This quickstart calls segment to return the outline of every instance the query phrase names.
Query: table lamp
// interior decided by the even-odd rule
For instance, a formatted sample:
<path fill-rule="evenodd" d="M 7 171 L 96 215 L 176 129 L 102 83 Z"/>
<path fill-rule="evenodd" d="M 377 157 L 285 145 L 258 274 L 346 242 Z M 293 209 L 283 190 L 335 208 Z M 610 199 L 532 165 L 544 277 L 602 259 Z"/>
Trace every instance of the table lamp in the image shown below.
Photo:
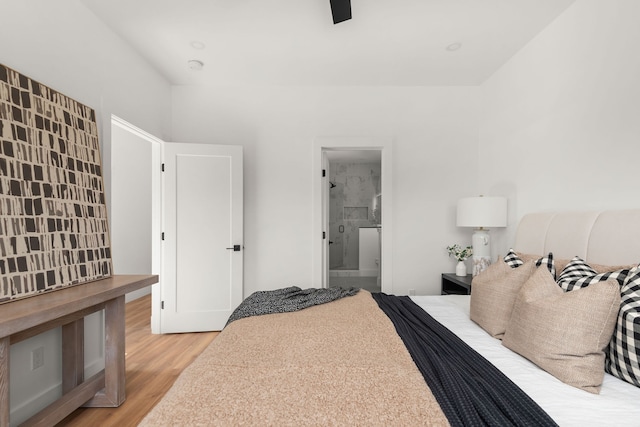
<path fill-rule="evenodd" d="M 507 223 L 507 199 L 503 197 L 492 197 L 479 196 L 459 199 L 457 206 L 457 226 L 462 227 L 474 227 L 475 229 L 472 237 L 473 257 L 473 266 L 472 273 L 474 277 L 489 266 L 491 262 L 490 237 L 487 228 L 506 227 Z"/>

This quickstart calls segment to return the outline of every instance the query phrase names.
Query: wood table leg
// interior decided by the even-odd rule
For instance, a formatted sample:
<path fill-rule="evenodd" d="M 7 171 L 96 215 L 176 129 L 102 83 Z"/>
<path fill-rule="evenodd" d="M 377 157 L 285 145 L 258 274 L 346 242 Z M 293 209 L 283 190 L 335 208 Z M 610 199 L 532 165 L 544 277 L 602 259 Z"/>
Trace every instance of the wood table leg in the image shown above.
<path fill-rule="evenodd" d="M 84 406 L 99 407 L 116 407 L 121 405 L 125 399 L 125 295 L 108 301 L 105 306 L 105 388 L 103 393 L 98 393 L 96 397 L 87 402 Z"/>
<path fill-rule="evenodd" d="M 8 426 L 9 424 L 10 409 L 9 392 L 9 363 L 10 341 L 10 337 L 0 338 L 0 426 Z"/>
<path fill-rule="evenodd" d="M 105 393 L 114 404 L 118 406 L 124 402 L 125 398 L 125 300 L 124 295 L 107 303 L 105 309 L 105 325 L 106 331 L 105 354 Z"/>
<path fill-rule="evenodd" d="M 84 381 L 84 318 L 82 318 L 62 326 L 62 382 L 63 394 L 67 393 Z"/>

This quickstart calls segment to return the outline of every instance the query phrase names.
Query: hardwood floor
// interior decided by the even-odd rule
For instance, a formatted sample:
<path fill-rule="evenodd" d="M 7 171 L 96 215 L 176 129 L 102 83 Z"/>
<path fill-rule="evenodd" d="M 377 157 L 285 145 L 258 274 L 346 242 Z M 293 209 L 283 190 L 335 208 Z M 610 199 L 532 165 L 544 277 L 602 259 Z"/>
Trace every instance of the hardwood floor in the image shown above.
<path fill-rule="evenodd" d="M 169 389 L 183 369 L 189 365 L 220 332 L 156 335 L 151 334 L 150 324 L 151 310 L 151 296 L 147 295 L 126 304 L 126 400 L 119 408 L 79 408 L 57 425 L 59 426 L 115 426 L 124 427 L 137 425 Z"/>

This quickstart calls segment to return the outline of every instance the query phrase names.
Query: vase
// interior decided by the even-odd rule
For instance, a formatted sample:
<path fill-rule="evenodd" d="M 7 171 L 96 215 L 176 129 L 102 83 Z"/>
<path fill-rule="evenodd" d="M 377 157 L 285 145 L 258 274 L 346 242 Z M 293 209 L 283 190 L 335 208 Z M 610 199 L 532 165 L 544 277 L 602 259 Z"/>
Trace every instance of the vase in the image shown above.
<path fill-rule="evenodd" d="M 465 276 L 467 275 L 467 271 L 466 264 L 465 265 L 464 261 L 459 261 L 457 265 L 456 266 L 456 273 L 455 271 L 456 276 Z"/>

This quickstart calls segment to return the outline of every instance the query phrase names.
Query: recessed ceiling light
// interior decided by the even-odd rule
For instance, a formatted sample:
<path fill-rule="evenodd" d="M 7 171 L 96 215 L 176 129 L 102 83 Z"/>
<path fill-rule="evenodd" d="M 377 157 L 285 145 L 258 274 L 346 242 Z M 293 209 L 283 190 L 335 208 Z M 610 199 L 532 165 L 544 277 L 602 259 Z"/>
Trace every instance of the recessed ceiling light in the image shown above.
<path fill-rule="evenodd" d="M 192 47 L 195 49 L 201 50 L 205 48 L 205 44 L 199 41 L 193 41 L 190 43 L 191 47 Z"/>
<path fill-rule="evenodd" d="M 462 43 L 458 42 L 454 42 L 445 47 L 447 51 L 455 51 L 459 50 L 462 46 Z"/>
<path fill-rule="evenodd" d="M 199 71 L 203 69 L 204 64 L 202 61 L 196 60 L 189 60 L 187 63 L 189 69 L 195 71 Z"/>

